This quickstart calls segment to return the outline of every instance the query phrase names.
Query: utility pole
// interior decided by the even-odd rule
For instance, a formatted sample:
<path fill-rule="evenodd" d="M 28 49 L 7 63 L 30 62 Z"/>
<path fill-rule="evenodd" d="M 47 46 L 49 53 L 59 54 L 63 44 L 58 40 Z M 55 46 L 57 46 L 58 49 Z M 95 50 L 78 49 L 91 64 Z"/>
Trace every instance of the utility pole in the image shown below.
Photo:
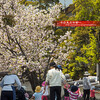
<path fill-rule="evenodd" d="M 97 41 L 98 45 L 97 43 L 97 51 L 98 49 L 97 53 L 98 51 L 97 58 L 99 60 L 100 58 L 100 35 L 98 33 L 98 43 Z M 99 61 L 98 61 L 97 66 L 97 82 L 98 80 L 100 84 L 100 61 Z"/>

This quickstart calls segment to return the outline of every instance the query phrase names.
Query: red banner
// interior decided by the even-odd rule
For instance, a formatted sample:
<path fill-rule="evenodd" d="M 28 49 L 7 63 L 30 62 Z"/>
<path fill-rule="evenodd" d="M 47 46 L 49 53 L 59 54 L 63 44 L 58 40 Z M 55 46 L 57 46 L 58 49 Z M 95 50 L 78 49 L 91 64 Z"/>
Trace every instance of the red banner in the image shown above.
<path fill-rule="evenodd" d="M 55 26 L 62 27 L 87 27 L 100 26 L 100 21 L 56 21 L 55 24 Z"/>

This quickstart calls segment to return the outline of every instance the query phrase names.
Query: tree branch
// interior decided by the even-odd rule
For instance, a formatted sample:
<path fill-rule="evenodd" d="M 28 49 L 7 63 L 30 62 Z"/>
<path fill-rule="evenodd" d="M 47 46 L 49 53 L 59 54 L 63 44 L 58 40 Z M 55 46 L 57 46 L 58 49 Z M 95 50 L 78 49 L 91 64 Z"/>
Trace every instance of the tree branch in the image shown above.
<path fill-rule="evenodd" d="M 21 52 L 24 57 L 25 55 L 25 59 L 28 63 L 28 60 L 25 53 L 17 39 L 15 37 L 15 40 L 17 44 L 18 45 Z"/>

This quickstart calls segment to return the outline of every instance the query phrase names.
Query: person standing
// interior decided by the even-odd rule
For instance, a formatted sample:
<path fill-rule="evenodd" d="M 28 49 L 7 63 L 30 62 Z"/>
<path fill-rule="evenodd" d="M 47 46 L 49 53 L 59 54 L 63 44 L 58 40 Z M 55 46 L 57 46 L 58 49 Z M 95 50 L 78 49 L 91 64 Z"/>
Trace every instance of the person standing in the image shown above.
<path fill-rule="evenodd" d="M 84 74 L 83 81 L 83 96 L 84 100 L 89 100 L 90 95 L 90 91 L 91 85 L 90 81 L 88 77 L 90 74 L 90 72 L 89 74 L 87 70 Z"/>
<path fill-rule="evenodd" d="M 69 100 L 69 93 L 66 87 L 66 85 L 64 85 L 64 100 Z M 68 89 L 70 86 L 69 84 Z"/>
<path fill-rule="evenodd" d="M 55 93 L 57 96 L 57 100 L 61 100 L 61 88 L 62 76 L 61 72 L 57 69 L 57 66 L 55 62 L 51 62 L 50 65 L 50 69 L 47 74 L 45 87 L 47 83 L 49 83 L 50 89 L 50 100 L 55 100 Z"/>
<path fill-rule="evenodd" d="M 40 86 L 36 86 L 35 92 L 29 100 L 33 99 L 38 100 L 42 100 L 42 95 L 46 92 L 44 91 L 45 90 L 41 91 L 41 87 Z"/>
<path fill-rule="evenodd" d="M 61 65 L 57 65 L 57 67 L 61 74 L 62 82 L 62 83 L 66 83 L 66 78 L 62 71 L 63 70 Z"/>
<path fill-rule="evenodd" d="M 90 100 L 96 100 L 95 96 L 95 92 L 96 93 L 100 94 L 100 91 L 95 90 L 95 86 L 92 86 L 90 90 Z"/>
<path fill-rule="evenodd" d="M 71 85 L 71 90 L 69 90 L 69 88 L 65 86 L 65 90 L 66 88 L 69 93 L 69 98 L 65 98 L 65 100 L 78 100 L 79 97 L 82 97 L 81 92 L 80 93 L 76 93 L 76 92 L 78 89 L 78 87 L 73 85 L 72 87 Z"/>
<path fill-rule="evenodd" d="M 95 92 L 96 94 L 95 90 L 95 86 L 92 86 L 90 90 L 90 98 L 91 100 L 95 100 Z"/>
<path fill-rule="evenodd" d="M 66 84 L 65 80 L 66 82 L 66 78 L 62 71 L 63 70 L 61 65 L 57 65 L 58 69 L 60 72 L 62 76 L 62 80 L 61 93 L 61 100 L 64 100 L 64 93 L 65 95 L 64 90 L 65 92 L 64 87 L 65 82 Z"/>
<path fill-rule="evenodd" d="M 17 75 L 11 74 L 11 72 L 9 72 L 7 76 L 6 74 L 3 79 L 1 81 L 0 86 L 2 87 L 1 96 L 1 100 L 16 100 L 16 99 L 15 96 L 16 98 L 15 89 L 13 85 L 16 83 L 18 86 L 17 88 L 20 89 L 21 87 L 21 83 Z"/>
<path fill-rule="evenodd" d="M 47 84 L 46 87 L 45 92 L 42 96 L 42 100 L 48 100 L 48 94 L 49 96 L 48 89 L 49 88 Z M 42 84 L 41 90 L 44 91 L 45 82 L 45 80 Z"/>

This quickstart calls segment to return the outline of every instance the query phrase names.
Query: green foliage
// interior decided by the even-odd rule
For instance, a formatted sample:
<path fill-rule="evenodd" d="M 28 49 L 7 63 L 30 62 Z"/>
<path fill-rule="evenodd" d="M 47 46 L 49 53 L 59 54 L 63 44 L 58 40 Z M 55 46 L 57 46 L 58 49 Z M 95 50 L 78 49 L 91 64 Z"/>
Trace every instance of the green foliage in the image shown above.
<path fill-rule="evenodd" d="M 90 1 L 92 0 L 76 0 L 74 1 L 75 5 L 75 10 L 73 12 L 77 15 L 74 17 L 78 20 L 93 20 L 93 17 L 92 19 L 93 16 L 91 16 L 93 10 L 90 8 L 93 8 L 94 4 Z"/>
<path fill-rule="evenodd" d="M 66 67 L 67 68 L 62 71 L 66 74 L 67 73 L 69 73 L 71 78 L 75 80 L 77 79 L 78 81 L 78 79 L 83 77 L 84 69 L 84 67 L 82 66 L 78 67 L 76 62 L 72 63 L 71 63 Z"/>
<path fill-rule="evenodd" d="M 84 44 L 82 49 L 80 49 L 84 52 L 82 53 L 85 53 L 85 56 L 88 57 L 88 60 L 95 64 L 96 62 L 97 64 L 97 45 L 96 41 L 97 43 L 96 39 L 93 34 L 89 34 L 90 39 L 90 43 L 89 44 L 85 46 Z"/>
<path fill-rule="evenodd" d="M 89 44 L 85 45 L 83 43 L 83 48 L 81 48 L 81 52 L 84 56 L 85 57 L 81 57 L 77 56 L 75 60 L 77 60 L 77 61 L 86 63 L 86 64 L 90 62 L 88 61 L 92 61 L 94 63 L 98 62 L 97 61 L 96 57 L 97 53 L 97 51 L 96 38 L 92 35 L 94 34 L 89 34 L 90 42 Z M 87 61 L 87 59 L 88 59 L 88 60 Z"/>
<path fill-rule="evenodd" d="M 59 18 L 57 18 L 57 21 L 62 21 L 60 20 L 64 21 L 68 20 L 69 17 L 65 15 L 67 14 L 63 13 L 65 12 L 61 12 Z"/>
<path fill-rule="evenodd" d="M 74 17 L 78 20 L 100 20 L 100 12 L 99 14 L 100 6 L 100 0 L 73 0 L 75 4 L 75 10 L 73 12 L 77 15 Z"/>
<path fill-rule="evenodd" d="M 87 64 L 88 64 L 88 59 L 87 61 L 86 57 L 82 57 L 78 56 L 74 59 L 80 63 L 83 62 Z"/>
<path fill-rule="evenodd" d="M 63 72 L 66 73 L 70 73 L 70 74 L 73 79 L 77 79 L 76 75 L 77 75 L 79 80 L 79 77 L 82 77 L 85 70 L 90 70 L 88 71 L 92 74 L 90 75 L 96 75 L 95 70 L 96 72 L 96 63 L 100 61 L 100 48 L 99 44 L 100 46 L 99 40 L 100 42 L 100 27 L 76 27 L 74 28 L 69 28 L 72 30 L 72 34 L 73 40 L 72 42 L 75 42 L 75 45 L 73 45 L 77 48 L 73 50 L 74 53 L 69 54 L 68 59 L 68 64 L 66 69 L 67 70 Z M 96 21 L 100 21 L 100 0 L 73 0 L 74 4 L 75 4 L 75 8 L 73 12 L 74 16 L 69 17 L 68 20 L 76 20 L 85 21 L 89 20 Z M 77 64 L 72 64 L 75 63 Z M 65 66 L 66 68 L 66 65 Z"/>
<path fill-rule="evenodd" d="M 88 32 L 89 34 L 91 30 L 87 27 L 86 28 L 84 27 L 76 27 L 74 31 L 74 34 L 72 35 L 73 37 L 74 42 L 75 41 L 77 47 L 82 47 L 83 44 L 85 44 L 89 43 L 89 36 Z"/>
<path fill-rule="evenodd" d="M 94 70 L 95 72 L 95 67 L 98 60 L 97 59 L 97 45 L 96 41 L 97 43 L 95 36 L 91 33 L 89 33 L 89 44 L 85 44 L 87 45 L 83 44 L 83 46 L 80 50 L 81 54 L 80 56 L 76 56 L 75 60 L 79 62 L 77 63 L 82 63 L 80 64 L 84 63 L 88 65 L 88 69 L 89 69 L 91 73 L 91 70 Z M 92 72 L 91 74 L 93 74 Z"/>

